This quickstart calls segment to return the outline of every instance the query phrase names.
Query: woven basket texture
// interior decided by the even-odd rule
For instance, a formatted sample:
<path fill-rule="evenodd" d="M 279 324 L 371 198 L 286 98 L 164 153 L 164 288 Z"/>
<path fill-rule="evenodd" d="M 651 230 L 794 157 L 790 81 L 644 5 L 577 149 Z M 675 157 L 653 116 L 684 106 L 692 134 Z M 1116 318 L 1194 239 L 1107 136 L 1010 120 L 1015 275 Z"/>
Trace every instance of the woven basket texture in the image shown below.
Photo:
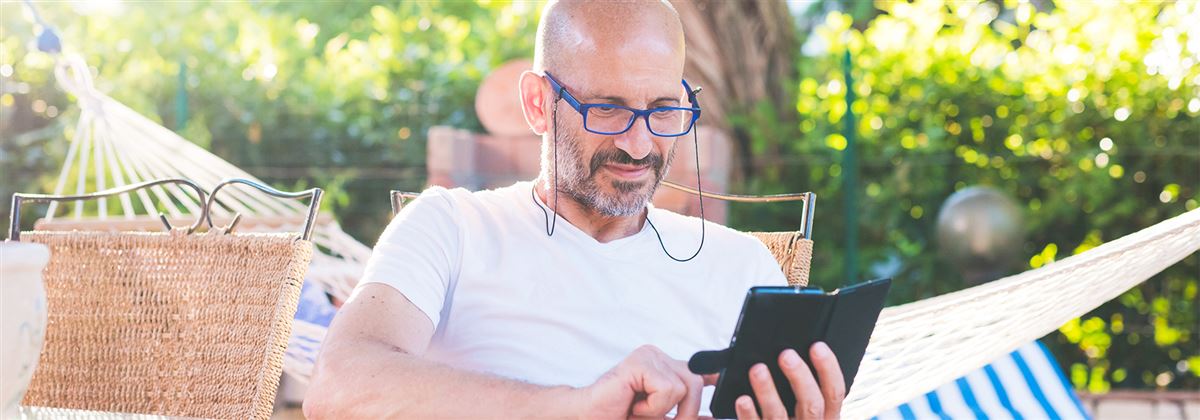
<path fill-rule="evenodd" d="M 202 234 L 127 232 L 66 232 L 36 231 L 22 233 L 22 240 L 48 245 L 52 256 L 44 272 L 48 309 L 48 327 L 38 367 L 22 405 L 207 418 L 269 418 L 271 412 L 302 283 L 313 252 L 313 244 L 292 234 Z"/>

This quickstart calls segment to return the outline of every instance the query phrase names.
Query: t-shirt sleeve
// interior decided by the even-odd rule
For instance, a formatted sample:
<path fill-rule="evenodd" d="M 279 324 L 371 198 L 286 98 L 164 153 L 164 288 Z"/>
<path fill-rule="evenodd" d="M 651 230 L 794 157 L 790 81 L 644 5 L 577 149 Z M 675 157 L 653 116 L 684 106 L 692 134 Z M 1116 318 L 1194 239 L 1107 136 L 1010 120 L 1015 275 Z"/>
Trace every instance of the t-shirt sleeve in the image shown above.
<path fill-rule="evenodd" d="M 406 206 L 393 218 L 379 238 L 367 263 L 359 287 L 371 283 L 385 284 L 399 291 L 425 314 L 436 328 L 452 282 L 457 275 L 461 252 L 461 237 L 456 217 L 456 212 L 450 191 L 438 186 L 427 190 Z"/>

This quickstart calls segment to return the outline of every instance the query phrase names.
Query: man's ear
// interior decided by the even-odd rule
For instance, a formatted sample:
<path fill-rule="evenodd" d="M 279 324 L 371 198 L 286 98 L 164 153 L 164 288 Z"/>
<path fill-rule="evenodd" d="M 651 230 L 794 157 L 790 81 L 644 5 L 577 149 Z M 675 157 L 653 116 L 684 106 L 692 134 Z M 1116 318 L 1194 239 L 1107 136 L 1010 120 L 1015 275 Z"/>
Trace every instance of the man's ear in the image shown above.
<path fill-rule="evenodd" d="M 550 86 L 542 76 L 532 71 L 525 71 L 521 76 L 519 82 L 519 93 L 522 110 L 527 123 L 534 133 L 540 136 L 547 132 L 549 122 L 549 118 L 547 98 L 550 98 Z"/>

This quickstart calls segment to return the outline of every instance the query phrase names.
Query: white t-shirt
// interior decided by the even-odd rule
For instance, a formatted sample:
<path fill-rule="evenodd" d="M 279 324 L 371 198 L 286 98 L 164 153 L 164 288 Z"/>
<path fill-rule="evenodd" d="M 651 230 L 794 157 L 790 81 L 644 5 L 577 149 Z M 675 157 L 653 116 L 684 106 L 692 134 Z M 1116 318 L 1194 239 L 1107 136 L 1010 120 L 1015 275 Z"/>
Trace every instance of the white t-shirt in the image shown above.
<path fill-rule="evenodd" d="M 748 289 L 757 285 L 784 285 L 786 281 L 776 261 L 763 244 L 753 237 L 711 222 L 706 225 L 707 234 L 701 253 L 689 262 L 676 262 L 665 254 L 649 224 L 634 235 L 602 244 L 560 217 L 553 236 L 546 235 L 546 217 L 532 193 L 533 183 L 524 182 L 500 189 L 479 192 L 433 187 L 404 207 L 383 232 L 367 265 L 362 283 L 385 283 L 401 292 L 432 320 L 436 332 L 425 356 L 458 368 L 487 372 L 540 385 L 587 386 L 641 345 L 654 344 L 673 358 L 686 361 L 697 351 L 727 348 Z M 650 207 L 648 217 L 657 227 L 667 249 L 678 258 L 689 257 L 700 243 L 700 219 Z M 707 412 L 709 389 L 702 407 Z"/>

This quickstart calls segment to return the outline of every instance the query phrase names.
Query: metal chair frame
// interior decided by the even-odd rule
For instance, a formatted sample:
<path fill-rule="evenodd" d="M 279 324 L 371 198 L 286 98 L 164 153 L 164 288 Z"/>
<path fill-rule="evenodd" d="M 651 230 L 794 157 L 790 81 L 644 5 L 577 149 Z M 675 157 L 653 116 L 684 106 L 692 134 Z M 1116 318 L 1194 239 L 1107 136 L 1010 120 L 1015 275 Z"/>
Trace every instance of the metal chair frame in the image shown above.
<path fill-rule="evenodd" d="M 767 203 L 780 202 L 803 201 L 804 205 L 801 211 L 801 225 L 799 229 L 804 239 L 812 240 L 812 222 L 815 210 L 816 194 L 811 192 L 754 196 L 750 195 L 738 195 L 709 192 L 702 192 L 693 188 L 668 181 L 662 181 L 662 185 L 677 190 L 702 197 L 731 202 L 750 203 Z M 421 193 L 408 192 L 397 190 L 390 190 L 392 213 L 393 215 L 397 214 L 408 200 L 415 199 Z"/>

